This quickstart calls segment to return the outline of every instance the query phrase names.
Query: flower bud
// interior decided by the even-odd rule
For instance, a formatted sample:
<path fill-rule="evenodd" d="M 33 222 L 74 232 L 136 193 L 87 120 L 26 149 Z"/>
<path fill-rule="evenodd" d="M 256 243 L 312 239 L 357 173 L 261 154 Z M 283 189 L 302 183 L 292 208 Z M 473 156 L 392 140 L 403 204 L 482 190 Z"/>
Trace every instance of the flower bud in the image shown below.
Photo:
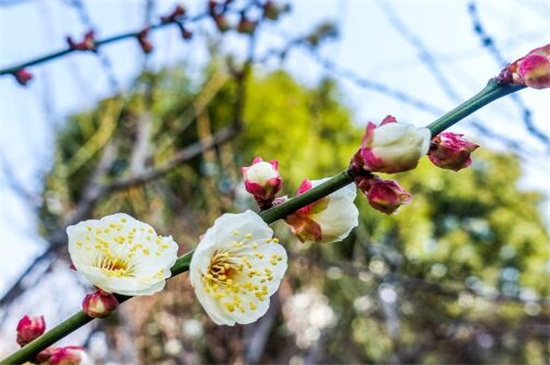
<path fill-rule="evenodd" d="M 90 361 L 82 346 L 67 346 L 60 348 L 49 348 L 43 351 L 38 355 L 37 359 L 42 360 L 40 363 L 44 365 L 85 365 L 90 364 Z"/>
<path fill-rule="evenodd" d="M 253 161 L 251 166 L 243 167 L 242 170 L 246 190 L 253 195 L 259 204 L 263 201 L 272 202 L 275 196 L 280 190 L 282 186 L 282 180 L 278 170 L 278 162 L 275 160 L 268 162 L 263 161 L 261 157 L 256 157 Z"/>
<path fill-rule="evenodd" d="M 188 40 L 192 38 L 193 37 L 193 33 L 188 29 L 187 29 L 182 26 L 181 29 L 181 34 L 183 39 Z"/>
<path fill-rule="evenodd" d="M 264 13 L 264 17 L 271 20 L 278 20 L 281 14 L 290 11 L 290 5 L 288 4 L 277 4 L 270 0 L 269 0 L 264 4 L 263 9 Z"/>
<path fill-rule="evenodd" d="M 90 30 L 85 34 L 83 39 L 79 42 L 75 42 L 70 36 L 66 37 L 69 48 L 70 48 L 74 50 L 89 51 L 96 51 L 96 46 L 95 35 L 93 30 Z"/>
<path fill-rule="evenodd" d="M 463 168 L 470 166 L 472 162 L 470 154 L 480 146 L 461 137 L 464 135 L 450 132 L 443 132 L 433 138 L 430 150 L 428 156 L 431 162 L 438 167 L 455 171 L 458 171 Z"/>
<path fill-rule="evenodd" d="M 506 66 L 497 78 L 497 82 L 507 84 L 512 83 L 510 84 L 524 85 L 536 89 L 544 89 L 550 87 L 550 44 L 535 49 L 531 51 L 525 56 Z"/>
<path fill-rule="evenodd" d="M 240 20 L 237 26 L 237 32 L 244 34 L 253 34 L 257 26 L 258 22 L 250 20 L 245 16 L 243 15 Z"/>
<path fill-rule="evenodd" d="M 412 196 L 406 191 L 394 180 L 385 180 L 375 176 L 368 176 L 366 177 L 360 177 L 356 178 L 356 183 L 358 187 L 366 196 L 370 205 L 375 209 L 387 214 L 393 214 L 399 209 L 401 205 L 407 204 L 411 200 Z"/>
<path fill-rule="evenodd" d="M 354 203 L 356 196 L 356 188 L 351 184 L 298 210 L 298 211 L 286 217 L 285 221 L 290 227 L 292 231 L 301 242 L 316 243 L 329 243 L 344 240 L 350 233 L 352 229 L 358 225 L 358 210 Z M 311 181 L 307 180 L 303 181 L 297 193 L 302 194 L 329 179 L 324 179 Z"/>
<path fill-rule="evenodd" d="M 14 72 L 13 75 L 18 83 L 23 86 L 26 86 L 28 83 L 33 77 L 33 75 L 25 69 L 23 68 Z"/>
<path fill-rule="evenodd" d="M 82 303 L 83 311 L 89 316 L 95 318 L 103 318 L 108 316 L 117 308 L 119 303 L 117 299 L 113 294 L 105 292 L 101 290 L 98 290 L 94 292 L 87 294 L 84 299 Z"/>
<path fill-rule="evenodd" d="M 27 344 L 43 334 L 46 328 L 45 320 L 43 316 L 35 316 L 31 317 L 26 314 L 19 322 L 17 326 L 17 342 L 21 347 Z"/>
<path fill-rule="evenodd" d="M 181 17 L 185 15 L 186 11 L 186 10 L 183 6 L 179 5 L 178 4 L 175 8 L 169 15 L 160 17 L 161 21 L 163 24 L 175 22 Z"/>
<path fill-rule="evenodd" d="M 224 14 L 214 14 L 213 17 L 215 24 L 219 31 L 223 33 L 231 29 L 231 26 L 227 20 L 227 19 Z"/>
<path fill-rule="evenodd" d="M 419 158 L 427 153 L 430 145 L 431 132 L 426 128 L 417 128 L 411 125 L 399 123 L 391 116 L 387 116 L 378 127 L 372 121 L 367 125 L 366 132 L 363 138 L 360 149 L 356 153 L 351 164 L 351 169 L 362 169 L 371 172 L 376 172 L 395 173 L 410 170 L 416 167 Z"/>
<path fill-rule="evenodd" d="M 153 45 L 148 38 L 149 28 L 147 27 L 140 31 L 137 35 L 137 39 L 140 46 L 140 47 L 145 54 L 148 54 L 152 52 L 154 47 Z"/>

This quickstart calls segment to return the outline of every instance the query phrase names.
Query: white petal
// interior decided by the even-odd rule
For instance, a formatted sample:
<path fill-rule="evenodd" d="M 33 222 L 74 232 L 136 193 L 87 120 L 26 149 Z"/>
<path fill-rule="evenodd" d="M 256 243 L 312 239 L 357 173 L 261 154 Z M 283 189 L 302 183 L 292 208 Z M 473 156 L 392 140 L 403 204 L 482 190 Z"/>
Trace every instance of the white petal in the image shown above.
<path fill-rule="evenodd" d="M 106 291 L 126 295 L 144 295 L 151 294 L 160 290 L 164 287 L 166 278 L 170 276 L 170 269 L 176 261 L 178 246 L 171 237 L 159 237 L 151 226 L 122 213 L 117 213 L 98 220 L 88 220 L 66 228 L 69 240 L 69 251 L 74 267 L 94 285 Z M 116 273 L 105 263 L 112 263 L 121 270 Z"/>
<path fill-rule="evenodd" d="M 283 247 L 271 239 L 273 233 L 271 229 L 257 214 L 248 211 L 240 214 L 226 214 L 216 220 L 213 226 L 205 234 L 196 249 L 190 265 L 190 279 L 199 301 L 213 321 L 218 324 L 233 325 L 237 323 L 252 323 L 265 313 L 269 306 L 269 298 L 278 288 L 287 266 L 287 255 Z M 219 272 L 213 273 L 208 272 L 213 260 L 220 266 L 220 261 L 224 264 L 230 265 L 227 272 L 232 272 L 231 277 L 220 279 L 213 282 L 205 279 L 209 283 L 210 289 L 206 288 L 202 278 L 207 274 L 219 276 Z M 242 269 L 237 269 L 241 265 Z"/>
<path fill-rule="evenodd" d="M 322 237 L 321 241 L 316 243 L 331 243 L 345 239 L 349 234 L 358 224 L 358 219 L 359 213 L 357 208 L 354 203 L 357 194 L 355 184 L 350 184 L 345 187 L 329 195 L 330 200 L 328 205 L 325 210 L 311 216 L 310 218 L 316 222 L 321 226 L 322 233 Z M 312 181 L 313 188 L 329 179 L 328 178 Z"/>

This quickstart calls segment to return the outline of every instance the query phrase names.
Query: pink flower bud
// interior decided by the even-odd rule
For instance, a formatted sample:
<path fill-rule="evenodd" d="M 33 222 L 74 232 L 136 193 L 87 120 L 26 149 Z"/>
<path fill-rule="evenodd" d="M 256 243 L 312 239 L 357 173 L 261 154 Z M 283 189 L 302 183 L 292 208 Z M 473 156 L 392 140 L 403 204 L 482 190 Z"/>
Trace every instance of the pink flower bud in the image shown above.
<path fill-rule="evenodd" d="M 431 162 L 438 167 L 455 171 L 458 171 L 463 168 L 470 166 L 472 162 L 470 154 L 480 146 L 462 138 L 463 134 L 457 134 L 450 132 L 443 132 L 433 138 L 431 147 L 428 156 Z"/>
<path fill-rule="evenodd" d="M 21 347 L 27 344 L 43 334 L 46 328 L 45 320 L 43 316 L 35 316 L 31 317 L 26 314 L 19 322 L 17 326 L 17 342 Z"/>
<path fill-rule="evenodd" d="M 49 348 L 43 351 L 38 355 L 37 359 L 42 361 L 39 363 L 42 365 L 86 365 L 90 363 L 89 359 L 82 346 L 67 346 L 60 348 Z"/>
<path fill-rule="evenodd" d="M 137 39 L 139 43 L 140 47 L 145 54 L 152 52 L 154 47 L 152 43 L 150 42 L 148 38 L 149 28 L 147 27 L 140 31 L 137 35 Z"/>
<path fill-rule="evenodd" d="M 497 79 L 498 82 L 507 84 L 508 83 L 527 86 L 536 89 L 544 89 L 550 87 L 550 44 L 537 48 L 531 51 L 525 56 L 506 66 L 501 72 Z"/>
<path fill-rule="evenodd" d="M 112 294 L 99 290 L 95 291 L 95 292 L 87 294 L 84 299 L 82 303 L 83 311 L 89 316 L 95 318 L 103 318 L 108 316 L 117 308 L 119 303 L 116 297 Z"/>
<path fill-rule="evenodd" d="M 398 123 L 394 117 L 388 115 L 378 126 L 371 122 L 368 123 L 360 148 L 356 153 L 351 164 L 351 169 L 361 169 L 371 172 L 376 172 L 395 173 L 410 170 L 416 167 L 419 158 L 427 153 L 430 145 L 431 132 L 426 128 L 419 128 L 403 123 Z"/>
<path fill-rule="evenodd" d="M 13 73 L 13 75 L 18 83 L 23 86 L 26 86 L 28 83 L 33 77 L 33 75 L 25 69 L 23 68 Z"/>
<path fill-rule="evenodd" d="M 393 214 L 399 209 L 401 205 L 407 204 L 411 200 L 412 196 L 406 191 L 394 180 L 385 180 L 375 176 L 368 176 L 366 177 L 360 177 L 356 178 L 356 183 L 358 187 L 366 196 L 370 205 L 375 209 L 387 214 Z"/>
<path fill-rule="evenodd" d="M 275 196 L 280 190 L 282 186 L 282 180 L 278 170 L 278 162 L 275 160 L 268 162 L 264 162 L 261 157 L 256 157 L 253 161 L 251 166 L 242 168 L 242 171 L 246 190 L 255 197 L 257 201 L 267 201 L 272 202 Z"/>

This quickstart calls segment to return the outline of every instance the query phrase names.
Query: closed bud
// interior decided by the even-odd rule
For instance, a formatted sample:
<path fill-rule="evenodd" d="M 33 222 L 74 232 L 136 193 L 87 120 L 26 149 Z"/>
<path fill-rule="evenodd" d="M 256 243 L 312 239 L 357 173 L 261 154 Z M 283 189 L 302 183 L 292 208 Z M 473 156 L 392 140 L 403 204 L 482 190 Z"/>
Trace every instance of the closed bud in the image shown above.
<path fill-rule="evenodd" d="M 237 32 L 244 34 L 253 34 L 257 26 L 258 22 L 250 20 L 245 16 L 243 15 L 240 20 L 237 26 Z"/>
<path fill-rule="evenodd" d="M 90 30 L 85 34 L 83 39 L 79 42 L 75 42 L 69 35 L 67 38 L 67 42 L 70 48 L 74 50 L 89 51 L 96 51 L 96 46 L 95 35 L 93 30 Z"/>
<path fill-rule="evenodd" d="M 166 23 L 170 23 L 175 22 L 181 17 L 185 15 L 186 11 L 186 10 L 183 6 L 179 5 L 177 5 L 173 11 L 169 15 L 165 16 L 161 16 L 161 23 L 165 24 Z"/>
<path fill-rule="evenodd" d="M 247 167 L 242 167 L 242 172 L 246 190 L 254 196 L 261 208 L 265 208 L 265 205 L 272 203 L 275 196 L 280 190 L 282 186 L 282 180 L 278 170 L 278 162 L 275 160 L 268 162 L 263 161 L 261 157 L 256 157 L 253 161 L 252 165 Z"/>
<path fill-rule="evenodd" d="M 497 82 L 504 84 L 511 84 L 522 85 L 536 89 L 544 89 L 550 87 L 550 44 L 537 48 L 531 51 L 525 56 L 508 65 L 501 71 L 500 75 L 496 78 Z"/>
<path fill-rule="evenodd" d="M 95 291 L 95 292 L 87 294 L 84 299 L 82 303 L 82 307 L 84 312 L 89 316 L 95 318 L 103 318 L 108 316 L 117 308 L 119 303 L 116 297 L 112 294 L 99 290 Z"/>
<path fill-rule="evenodd" d="M 152 43 L 150 42 L 148 38 L 149 28 L 145 28 L 137 34 L 137 39 L 139 43 L 140 47 L 145 54 L 148 54 L 153 51 L 154 47 Z"/>
<path fill-rule="evenodd" d="M 373 122 L 369 122 L 359 150 L 356 153 L 351 164 L 351 169 L 360 169 L 370 172 L 396 173 L 414 169 L 417 165 L 419 158 L 427 153 L 430 145 L 430 140 L 431 132 L 426 128 L 417 128 L 411 125 L 403 123 L 398 123 L 393 116 L 387 116 L 378 127 Z"/>
<path fill-rule="evenodd" d="M 26 86 L 28 83 L 33 77 L 33 75 L 25 69 L 23 68 L 14 72 L 13 75 L 18 83 L 23 86 Z"/>
<path fill-rule="evenodd" d="M 32 316 L 25 315 L 19 322 L 17 326 L 17 342 L 20 346 L 24 346 L 43 334 L 46 328 L 45 320 L 43 316 Z"/>
<path fill-rule="evenodd" d="M 181 34 L 183 39 L 188 40 L 192 38 L 193 37 L 193 33 L 189 30 L 183 27 L 181 29 Z"/>
<path fill-rule="evenodd" d="M 277 4 L 272 1 L 269 0 L 264 4 L 263 9 L 264 13 L 264 17 L 271 20 L 278 20 L 281 14 L 290 11 L 290 5 L 288 4 Z"/>
<path fill-rule="evenodd" d="M 213 17 L 215 24 L 219 31 L 223 33 L 231 29 L 231 27 L 224 14 L 214 14 Z"/>
<path fill-rule="evenodd" d="M 385 180 L 375 176 L 368 176 L 366 177 L 357 177 L 355 181 L 358 187 L 366 196 L 371 207 L 386 214 L 391 214 L 396 213 L 401 206 L 408 203 L 411 200 L 412 196 L 406 191 L 394 180 Z"/>
<path fill-rule="evenodd" d="M 433 138 L 430 150 L 428 156 L 431 162 L 438 167 L 455 171 L 458 171 L 463 168 L 470 166 L 472 162 L 470 154 L 480 146 L 468 141 L 462 137 L 462 134 L 457 134 L 450 132 L 443 132 Z"/>

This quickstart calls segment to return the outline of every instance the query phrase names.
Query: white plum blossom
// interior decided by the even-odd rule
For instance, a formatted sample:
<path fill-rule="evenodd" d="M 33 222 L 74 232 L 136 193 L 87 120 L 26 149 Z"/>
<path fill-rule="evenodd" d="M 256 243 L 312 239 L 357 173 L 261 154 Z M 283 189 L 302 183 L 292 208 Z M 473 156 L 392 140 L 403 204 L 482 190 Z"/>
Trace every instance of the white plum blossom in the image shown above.
<path fill-rule="evenodd" d="M 245 324 L 253 322 L 265 314 L 268 309 L 270 297 L 278 288 L 287 267 L 287 258 L 286 251 L 273 236 L 273 231 L 255 212 L 247 211 L 240 214 L 225 214 L 218 218 L 212 227 L 208 229 L 195 250 L 190 265 L 190 280 L 199 301 L 212 320 L 217 324 L 224 325 Z"/>
<path fill-rule="evenodd" d="M 417 128 L 411 125 L 403 123 L 398 123 L 393 116 L 387 116 L 378 127 L 372 122 L 368 123 L 360 148 L 355 155 L 352 164 L 367 171 L 372 172 L 397 173 L 413 169 L 417 166 L 418 160 L 423 156 L 427 154 L 430 146 L 431 136 L 430 130 L 426 128 Z"/>
<path fill-rule="evenodd" d="M 359 213 L 357 207 L 353 204 L 357 194 L 355 185 L 351 184 L 317 201 L 302 208 L 285 218 L 285 222 L 289 225 L 291 229 L 301 242 L 308 243 L 329 243 L 343 240 L 349 235 L 352 229 L 358 225 L 358 219 Z M 328 178 L 310 181 L 305 179 L 298 190 L 299 194 L 303 193 L 318 185 L 328 180 Z"/>
<path fill-rule="evenodd" d="M 68 227 L 69 253 L 74 266 L 90 283 L 106 292 L 131 296 L 148 295 L 162 290 L 165 284 L 165 279 L 171 276 L 170 269 L 176 261 L 178 246 L 171 236 L 166 237 L 158 236 L 151 226 L 123 213 L 117 213 L 98 220 L 88 220 Z"/>

